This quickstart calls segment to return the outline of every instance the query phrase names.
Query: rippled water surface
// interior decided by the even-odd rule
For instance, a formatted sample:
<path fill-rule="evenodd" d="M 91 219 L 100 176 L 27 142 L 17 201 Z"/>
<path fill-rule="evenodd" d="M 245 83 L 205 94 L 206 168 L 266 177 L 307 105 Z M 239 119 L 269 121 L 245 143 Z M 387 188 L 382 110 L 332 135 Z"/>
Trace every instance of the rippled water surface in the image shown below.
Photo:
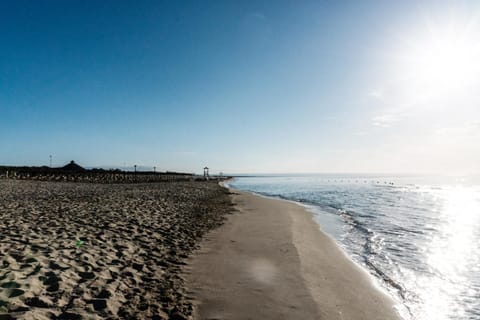
<path fill-rule="evenodd" d="M 301 202 L 314 212 L 322 228 L 333 236 L 352 258 L 368 269 L 398 302 L 399 310 L 405 319 L 480 319 L 480 185 L 471 179 L 419 177 L 405 177 L 338 175 L 304 175 L 300 176 L 269 176 L 237 178 L 229 184 L 235 188 Z"/>

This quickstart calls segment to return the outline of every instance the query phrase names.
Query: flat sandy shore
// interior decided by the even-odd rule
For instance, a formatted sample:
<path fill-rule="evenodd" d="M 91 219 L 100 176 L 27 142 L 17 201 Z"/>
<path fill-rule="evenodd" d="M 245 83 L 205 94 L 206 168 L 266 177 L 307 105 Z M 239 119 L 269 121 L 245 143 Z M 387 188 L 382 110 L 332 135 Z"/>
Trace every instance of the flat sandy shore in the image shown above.
<path fill-rule="evenodd" d="M 195 302 L 196 319 L 339 319 L 372 320 L 399 319 L 393 305 L 393 301 L 375 286 L 366 272 L 348 259 L 331 238 L 324 234 L 312 220 L 312 215 L 299 205 L 286 201 L 264 198 L 248 193 L 232 190 L 232 196 L 237 212 L 230 216 L 226 223 L 206 236 L 199 251 L 194 255 L 186 269 L 189 293 Z"/>

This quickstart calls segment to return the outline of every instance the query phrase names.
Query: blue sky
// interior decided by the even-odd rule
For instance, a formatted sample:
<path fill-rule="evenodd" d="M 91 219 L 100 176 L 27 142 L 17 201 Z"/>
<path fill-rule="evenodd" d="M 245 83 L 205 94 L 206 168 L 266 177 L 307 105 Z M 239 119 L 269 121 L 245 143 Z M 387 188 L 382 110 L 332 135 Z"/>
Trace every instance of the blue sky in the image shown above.
<path fill-rule="evenodd" d="M 1 1 L 0 6 L 0 164 L 47 165 L 50 153 L 56 166 L 74 159 L 85 166 L 156 166 L 161 169 L 200 172 L 205 164 L 214 172 L 377 172 L 479 173 L 480 98 L 474 89 L 478 78 L 478 39 L 480 7 L 475 2 L 361 1 L 273 1 L 269 2 L 197 1 L 193 2 L 157 1 Z M 430 59 L 456 43 L 465 34 L 465 50 Z M 425 43 L 437 43 L 440 38 L 441 46 L 421 47 Z M 468 58 L 460 59 L 465 52 L 473 52 Z M 459 64 L 459 60 L 468 61 L 469 67 Z"/>

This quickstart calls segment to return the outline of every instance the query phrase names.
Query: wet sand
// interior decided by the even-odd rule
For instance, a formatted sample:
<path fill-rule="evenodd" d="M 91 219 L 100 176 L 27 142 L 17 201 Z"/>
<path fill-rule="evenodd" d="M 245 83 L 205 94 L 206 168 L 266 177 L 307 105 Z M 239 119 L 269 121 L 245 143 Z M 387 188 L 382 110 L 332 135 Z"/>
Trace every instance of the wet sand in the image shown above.
<path fill-rule="evenodd" d="M 187 298 L 181 273 L 186 258 L 198 245 L 200 239 L 204 234 L 224 222 L 224 215 L 231 211 L 231 204 L 227 191 L 215 182 L 178 182 L 138 184 L 102 184 L 0 180 L 0 319 L 191 319 L 192 304 Z"/>
<path fill-rule="evenodd" d="M 202 243 L 201 249 L 190 259 L 186 272 L 187 286 L 196 306 L 195 315 L 197 319 L 338 319 L 372 320 L 400 319 L 394 309 L 392 300 L 374 285 L 369 275 L 349 259 L 345 255 L 332 239 L 318 229 L 318 225 L 312 221 L 312 215 L 299 205 L 286 201 L 264 198 L 248 193 L 231 190 L 235 193 L 232 198 L 237 210 L 224 225 L 208 234 Z"/>

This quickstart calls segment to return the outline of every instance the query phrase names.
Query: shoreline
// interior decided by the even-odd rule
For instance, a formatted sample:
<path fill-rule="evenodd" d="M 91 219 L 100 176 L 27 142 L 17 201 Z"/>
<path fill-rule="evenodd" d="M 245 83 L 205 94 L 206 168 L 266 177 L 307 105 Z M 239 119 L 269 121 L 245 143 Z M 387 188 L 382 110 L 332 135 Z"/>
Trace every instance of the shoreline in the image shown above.
<path fill-rule="evenodd" d="M 252 191 L 247 191 L 239 190 L 229 186 L 225 186 L 223 182 L 218 183 L 223 187 L 231 191 L 241 192 L 245 192 L 261 198 L 273 200 L 277 200 L 282 201 L 296 205 L 303 209 L 310 216 L 314 224 L 318 227 L 318 231 L 328 237 L 341 252 L 348 259 L 358 268 L 365 273 L 375 287 L 390 298 L 396 305 L 400 301 L 396 301 L 386 287 L 379 283 L 377 278 L 373 274 L 369 272 L 367 268 L 351 257 L 346 250 L 337 241 L 333 235 L 326 231 L 323 224 L 315 219 L 320 213 L 314 211 L 316 209 L 320 211 L 323 210 L 317 205 L 310 203 L 305 203 L 280 197 L 281 196 L 266 195 Z"/>
<path fill-rule="evenodd" d="M 394 300 L 383 291 L 374 281 L 369 273 L 351 260 L 332 238 L 322 231 L 307 208 L 293 201 L 267 197 L 226 187 L 232 193 L 231 197 L 235 207 L 235 211 L 222 226 L 209 233 L 201 244 L 201 249 L 192 256 L 186 269 L 187 287 L 195 305 L 195 314 L 197 319 L 258 319 L 401 319 L 394 307 Z"/>
<path fill-rule="evenodd" d="M 361 263 L 352 258 L 346 250 L 335 238 L 336 237 L 326 230 L 325 225 L 315 219 L 322 213 L 318 213 L 324 210 L 314 203 L 297 201 L 275 195 L 266 195 L 252 191 L 236 189 L 228 185 L 228 181 L 233 179 L 228 179 L 228 180 L 219 182 L 219 185 L 229 190 L 230 191 L 245 192 L 261 198 L 282 201 L 296 205 L 300 207 L 307 212 L 314 224 L 318 227 L 318 231 L 328 237 L 338 248 L 342 253 L 348 259 L 367 276 L 375 287 L 392 300 L 395 305 L 401 304 L 401 301 L 396 300 L 392 295 L 388 288 L 379 281 L 369 270 L 366 266 L 362 266 Z M 320 217 L 319 219 L 324 219 L 324 217 Z"/>

